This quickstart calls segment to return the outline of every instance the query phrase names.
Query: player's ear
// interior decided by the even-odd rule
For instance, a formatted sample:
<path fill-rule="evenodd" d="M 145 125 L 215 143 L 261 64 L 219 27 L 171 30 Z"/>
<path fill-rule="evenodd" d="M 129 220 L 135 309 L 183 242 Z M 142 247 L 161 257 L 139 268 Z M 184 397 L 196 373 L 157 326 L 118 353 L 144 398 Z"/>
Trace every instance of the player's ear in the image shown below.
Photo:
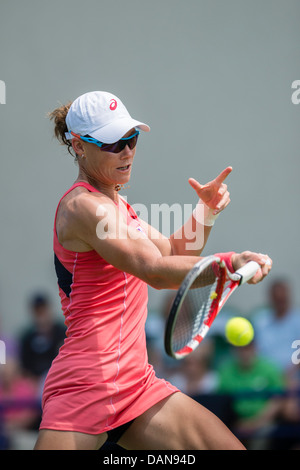
<path fill-rule="evenodd" d="M 73 138 L 72 141 L 72 146 L 74 150 L 77 155 L 82 155 L 84 152 L 83 142 L 79 139 L 77 138 Z"/>

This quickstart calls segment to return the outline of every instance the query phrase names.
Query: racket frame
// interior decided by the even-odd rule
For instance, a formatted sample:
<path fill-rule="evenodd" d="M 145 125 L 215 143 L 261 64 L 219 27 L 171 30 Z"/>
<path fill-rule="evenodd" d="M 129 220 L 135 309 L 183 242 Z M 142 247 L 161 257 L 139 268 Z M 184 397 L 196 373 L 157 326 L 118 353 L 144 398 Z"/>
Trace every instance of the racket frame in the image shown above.
<path fill-rule="evenodd" d="M 196 349 L 207 334 L 213 322 L 228 299 L 238 286 L 243 284 L 252 278 L 256 273 L 259 267 L 258 263 L 251 261 L 233 273 L 228 270 L 224 261 L 215 256 L 209 256 L 197 262 L 194 266 L 188 273 L 184 279 L 177 292 L 169 313 L 166 325 L 164 342 L 166 351 L 168 355 L 176 359 L 181 359 Z M 217 296 L 212 302 L 209 313 L 209 318 L 207 322 L 203 322 L 199 329 L 197 334 L 182 348 L 178 351 L 174 351 L 172 347 L 172 338 L 177 318 L 180 313 L 181 306 L 190 288 L 200 273 L 214 262 L 218 263 L 221 269 L 221 273 L 218 279 L 216 288 Z M 227 287 L 223 290 L 226 278 L 231 280 Z"/>

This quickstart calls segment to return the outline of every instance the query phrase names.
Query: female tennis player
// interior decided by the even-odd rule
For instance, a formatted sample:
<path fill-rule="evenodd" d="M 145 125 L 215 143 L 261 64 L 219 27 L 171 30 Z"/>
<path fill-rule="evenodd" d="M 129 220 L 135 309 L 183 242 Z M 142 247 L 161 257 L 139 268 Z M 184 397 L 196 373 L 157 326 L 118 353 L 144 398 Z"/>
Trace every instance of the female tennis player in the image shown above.
<path fill-rule="evenodd" d="M 81 96 L 72 103 L 57 109 L 50 115 L 55 124 L 55 136 L 75 155 L 79 169 L 78 179 L 59 201 L 54 224 L 54 242 L 55 264 L 62 307 L 67 328 L 66 339 L 50 369 L 45 382 L 42 401 L 43 413 L 38 437 L 35 449 L 99 449 L 108 438 L 127 449 L 190 449 L 243 449 L 242 444 L 217 417 L 165 380 L 157 378 L 152 366 L 148 364 L 144 327 L 147 313 L 147 285 L 160 289 L 177 289 L 188 272 L 200 258 L 215 218 L 229 203 L 229 193 L 224 182 L 232 167 L 227 168 L 214 180 L 203 186 L 192 178 L 189 182 L 199 196 L 199 202 L 189 221 L 189 227 L 183 226 L 182 234 L 166 238 L 146 222 L 139 219 L 131 206 L 120 196 L 119 189 L 130 180 L 139 131 L 150 131 L 147 125 L 132 118 L 119 98 L 107 92 L 91 92 Z M 260 282 L 269 273 L 268 256 L 257 253 L 244 252 L 223 255 L 229 265 L 236 269 L 250 260 L 258 261 L 260 268 L 251 282 Z M 203 230 L 203 245 L 186 249 L 191 240 L 191 232 Z"/>

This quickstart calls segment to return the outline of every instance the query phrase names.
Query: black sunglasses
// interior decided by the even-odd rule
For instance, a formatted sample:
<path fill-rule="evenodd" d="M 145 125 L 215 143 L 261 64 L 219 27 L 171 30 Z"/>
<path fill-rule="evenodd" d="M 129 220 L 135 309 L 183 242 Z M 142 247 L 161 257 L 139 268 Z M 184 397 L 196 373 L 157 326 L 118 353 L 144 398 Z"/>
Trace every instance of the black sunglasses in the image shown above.
<path fill-rule="evenodd" d="M 140 131 L 135 129 L 135 133 L 128 137 L 124 138 L 121 139 L 114 143 L 110 144 L 104 143 L 97 140 L 89 136 L 90 135 L 82 136 L 78 135 L 71 131 L 70 132 L 72 135 L 86 142 L 95 144 L 96 145 L 104 151 L 111 153 L 118 153 L 122 151 L 125 147 L 127 144 L 131 150 L 136 146 L 138 138 Z"/>

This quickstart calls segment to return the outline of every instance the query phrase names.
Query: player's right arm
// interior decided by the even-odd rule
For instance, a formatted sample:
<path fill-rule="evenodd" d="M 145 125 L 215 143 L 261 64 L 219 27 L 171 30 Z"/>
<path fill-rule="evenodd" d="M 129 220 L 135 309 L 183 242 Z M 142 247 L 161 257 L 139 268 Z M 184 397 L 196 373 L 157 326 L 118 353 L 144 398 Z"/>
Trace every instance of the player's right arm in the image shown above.
<path fill-rule="evenodd" d="M 109 198 L 100 198 L 92 194 L 80 194 L 76 199 L 76 211 L 73 211 L 73 215 L 69 220 L 72 228 L 72 236 L 85 244 L 86 250 L 93 249 L 110 264 L 121 270 L 138 277 L 152 287 L 159 289 L 177 289 L 187 273 L 200 258 L 192 256 L 163 256 L 159 249 L 144 233 L 137 230 L 134 226 L 128 225 L 123 215 L 115 204 Z"/>
<path fill-rule="evenodd" d="M 156 289 L 177 289 L 188 272 L 201 257 L 196 256 L 174 255 L 164 256 L 155 244 L 144 234 L 131 225 L 128 226 L 126 221 L 116 205 L 110 199 L 94 193 L 82 193 L 75 198 L 74 203 L 69 205 L 68 229 L 68 249 L 72 249 L 70 241 L 79 242 L 86 247 L 84 251 L 94 250 L 110 264 L 120 270 L 134 275 Z M 260 255 L 253 253 L 250 258 L 262 265 L 265 259 Z M 267 268 L 262 268 L 259 281 L 267 274 Z M 239 263 L 239 254 L 234 262 Z"/>

